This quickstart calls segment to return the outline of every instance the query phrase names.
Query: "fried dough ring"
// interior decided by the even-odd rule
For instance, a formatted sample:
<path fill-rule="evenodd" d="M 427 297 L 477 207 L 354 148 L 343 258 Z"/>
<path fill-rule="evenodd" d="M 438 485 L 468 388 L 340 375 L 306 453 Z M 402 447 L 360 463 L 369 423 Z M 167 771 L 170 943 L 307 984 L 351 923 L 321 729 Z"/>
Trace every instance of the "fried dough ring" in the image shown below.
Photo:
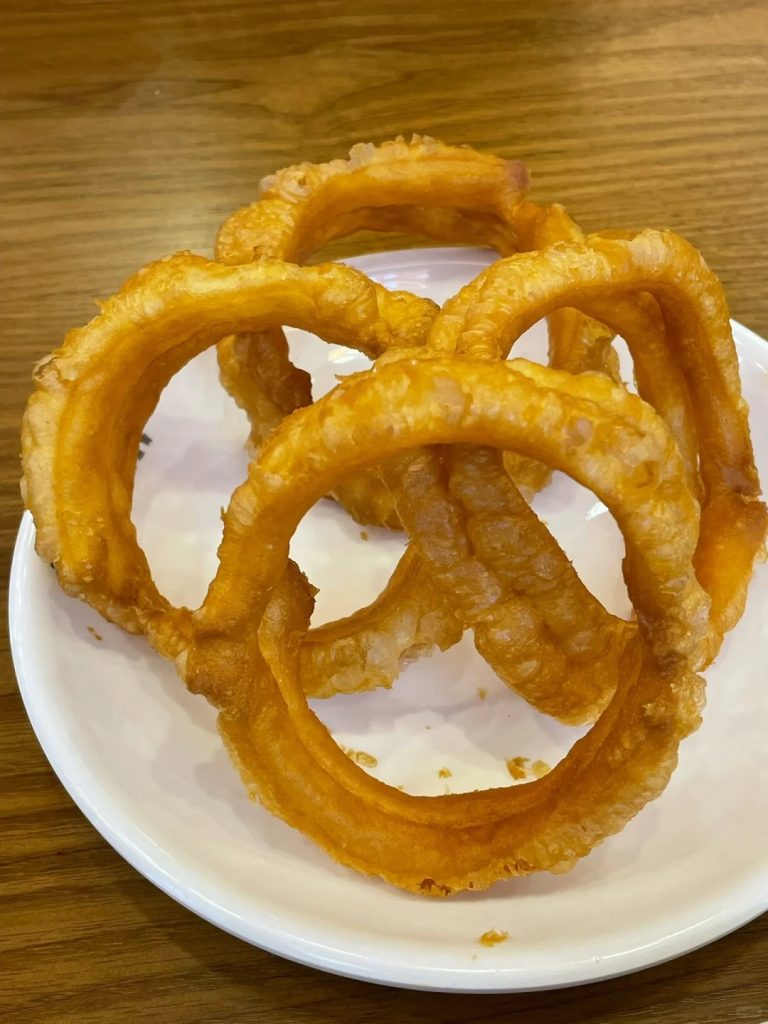
<path fill-rule="evenodd" d="M 263 257 L 301 263 L 326 242 L 363 229 L 392 230 L 404 222 L 417 224 L 419 229 L 444 242 L 456 241 L 457 217 L 462 239 L 478 241 L 494 230 L 498 232 L 493 240 L 502 248 L 510 245 L 511 219 L 528 183 L 528 173 L 520 161 L 510 161 L 461 146 L 449 146 L 425 136 L 414 136 L 409 144 L 401 138 L 377 146 L 362 143 L 353 146 L 348 160 L 335 160 L 322 164 L 303 163 L 284 169 L 262 180 L 259 200 L 231 215 L 218 231 L 217 259 L 232 265 Z"/>
<path fill-rule="evenodd" d="M 715 658 L 725 633 L 734 626 L 742 614 L 755 559 L 764 556 L 767 521 L 751 443 L 747 406 L 741 395 L 737 358 L 723 288 L 692 245 L 672 233 L 646 230 L 629 239 L 608 239 L 593 235 L 582 245 L 556 245 L 546 250 L 497 262 L 446 304 L 433 326 L 429 344 L 436 351 L 455 351 L 482 359 L 504 359 L 515 339 L 543 314 L 564 303 L 605 320 L 611 328 L 632 338 L 609 300 L 634 289 L 652 294 L 660 309 L 666 330 L 668 352 L 689 388 L 697 442 L 701 483 L 702 525 L 695 557 L 697 576 L 712 599 L 709 660 Z M 457 451 L 446 455 L 454 470 L 466 472 L 467 451 Z M 688 459 L 687 474 L 690 485 L 693 467 Z"/>
<path fill-rule="evenodd" d="M 180 367 L 213 342 L 209 332 L 238 328 L 260 330 L 277 322 L 301 326 L 374 357 L 390 346 L 424 336 L 437 310 L 431 301 L 402 293 L 390 293 L 350 268 L 330 265 L 305 270 L 280 263 L 262 263 L 229 268 L 187 253 L 150 265 L 131 278 L 88 326 L 69 332 L 59 350 L 37 364 L 35 393 L 30 397 L 22 426 L 23 492 L 36 524 L 38 553 L 56 567 L 63 588 L 130 632 L 144 632 L 151 620 L 158 635 L 175 633 L 174 623 L 185 621 L 188 611 L 172 607 L 155 586 L 129 516 L 140 434 L 166 383 Z M 424 573 L 401 570 L 394 583 L 406 578 L 421 612 L 406 608 L 395 622 L 386 593 L 371 607 L 367 634 L 357 624 L 350 640 L 341 624 L 329 635 L 312 638 L 317 682 L 322 685 L 323 671 L 368 671 L 375 679 L 381 665 L 398 664 L 414 645 L 449 645 L 459 639 L 463 629 Z"/>
<path fill-rule="evenodd" d="M 698 725 L 704 685 L 694 672 L 704 657 L 709 600 L 697 581 L 691 562 L 698 534 L 698 506 L 685 483 L 677 445 L 649 405 L 597 374 L 574 376 L 524 362 L 488 363 L 458 357 L 398 359 L 348 379 L 317 403 L 294 414 L 267 441 L 225 514 L 219 569 L 202 608 L 191 616 L 177 663 L 190 690 L 207 695 L 221 710 L 220 729 L 251 794 L 346 865 L 416 892 L 443 895 L 465 888 L 482 889 L 498 879 L 540 870 L 565 871 L 663 790 L 675 762 L 680 740 Z M 517 449 L 567 472 L 598 495 L 612 511 L 626 538 L 626 582 L 638 615 L 639 631 L 625 652 L 616 694 L 596 725 L 545 778 L 518 787 L 436 797 L 414 797 L 373 779 L 346 757 L 307 705 L 299 674 L 297 638 L 306 627 L 312 596 L 299 573 L 288 568 L 289 538 L 303 515 L 340 475 L 413 446 L 460 443 Z M 258 543 L 264 558 L 246 557 Z"/>
<path fill-rule="evenodd" d="M 513 215 L 528 182 L 524 165 L 462 147 L 450 147 L 427 137 L 415 136 L 409 144 L 400 138 L 377 147 L 360 143 L 351 149 L 349 159 L 320 164 L 304 163 L 281 170 L 262 181 L 260 200 L 235 212 L 223 224 L 217 237 L 216 256 L 222 262 L 233 265 L 264 258 L 303 263 L 327 242 L 364 230 L 409 232 L 444 242 L 490 244 L 504 254 L 516 251 Z M 222 383 L 249 418 L 251 426 L 249 449 L 252 454 L 287 413 L 312 401 L 310 377 L 291 363 L 284 333 L 277 328 L 264 333 L 231 336 L 220 341 L 217 350 Z M 394 498 L 373 466 L 365 472 L 338 482 L 334 494 L 357 522 L 400 529 Z"/>
<path fill-rule="evenodd" d="M 305 163 L 279 171 L 262 182 L 260 200 L 235 212 L 219 229 L 217 259 L 232 265 L 258 258 L 279 258 L 302 264 L 326 243 L 364 230 L 405 232 L 441 242 L 489 246 L 502 255 L 559 241 L 582 240 L 581 232 L 560 207 L 519 206 L 528 180 L 524 165 L 462 147 L 447 146 L 427 137 L 415 136 L 409 144 L 401 138 L 378 146 L 360 144 L 352 149 L 349 160 L 335 160 L 325 164 Z M 217 346 L 222 383 L 251 420 L 251 453 L 289 411 L 312 401 L 309 377 L 291 364 L 283 331 L 275 330 L 267 334 L 224 338 Z M 616 359 L 610 345 L 614 335 L 603 325 L 572 309 L 556 310 L 548 320 L 551 365 L 574 372 L 603 369 L 618 380 Z M 393 497 L 374 467 L 337 485 L 335 495 L 358 522 L 400 528 Z M 546 467 L 508 452 L 504 464 L 528 498 L 547 484 L 550 474 Z"/>
<path fill-rule="evenodd" d="M 693 412 L 687 383 L 668 350 L 663 319 L 654 298 L 646 293 L 612 297 L 593 303 L 593 316 L 586 316 L 579 309 L 568 307 L 554 309 L 546 316 L 549 327 L 549 362 L 553 367 L 575 373 L 591 370 L 607 372 L 616 382 L 620 382 L 618 359 L 610 346 L 616 334 L 606 324 L 619 321 L 627 333 L 638 393 L 657 410 L 674 434 L 683 454 L 691 486 L 698 492 L 696 437 Z M 586 240 L 584 233 L 559 203 L 542 208 L 526 201 L 516 210 L 516 225 L 520 252 L 529 252 L 544 249 L 561 242 L 584 244 Z M 545 475 L 531 476 L 531 482 L 540 489 L 546 482 Z"/>

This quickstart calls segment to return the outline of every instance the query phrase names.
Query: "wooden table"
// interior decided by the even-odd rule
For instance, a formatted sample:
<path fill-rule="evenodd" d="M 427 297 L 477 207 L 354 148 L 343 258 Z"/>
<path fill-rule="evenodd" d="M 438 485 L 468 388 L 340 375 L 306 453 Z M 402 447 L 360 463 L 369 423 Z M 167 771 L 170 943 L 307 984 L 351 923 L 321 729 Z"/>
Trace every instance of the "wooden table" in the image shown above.
<path fill-rule="evenodd" d="M 17 431 L 34 360 L 55 346 L 67 328 L 92 316 L 92 297 L 108 295 L 133 269 L 158 255 L 184 247 L 209 254 L 216 226 L 228 212 L 253 197 L 261 175 L 300 158 L 316 160 L 343 154 L 353 142 L 418 131 L 524 158 L 532 168 L 535 197 L 562 200 L 587 228 L 615 225 L 670 225 L 700 245 L 727 285 L 735 317 L 768 335 L 768 10 L 764 2 L 643 0 L 434 3 L 315 0 L 283 4 L 222 0 L 36 3 L 11 0 L 3 5 L 2 67 L 3 327 L 0 351 L 0 519 L 2 596 L 19 515 Z M 295 966 L 233 939 L 194 917 L 146 882 L 112 851 L 75 808 L 47 766 L 21 707 L 3 627 L 0 693 L 0 858 L 0 1016 L 13 1022 L 453 1021 L 598 1022 L 755 1022 L 768 1019 L 768 919 L 764 917 L 705 950 L 630 978 L 563 992 L 497 997 L 450 997 L 380 989 Z"/>

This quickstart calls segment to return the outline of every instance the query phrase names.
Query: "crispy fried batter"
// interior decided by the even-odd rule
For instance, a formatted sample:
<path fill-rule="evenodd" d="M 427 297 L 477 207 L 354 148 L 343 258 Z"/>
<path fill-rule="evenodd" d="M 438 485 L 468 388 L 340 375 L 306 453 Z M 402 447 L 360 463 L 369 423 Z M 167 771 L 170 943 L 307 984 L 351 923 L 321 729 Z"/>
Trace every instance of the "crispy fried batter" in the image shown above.
<path fill-rule="evenodd" d="M 676 763 L 679 742 L 698 726 L 705 688 L 698 674 L 742 613 L 754 561 L 764 552 L 767 527 L 723 291 L 695 249 L 668 231 L 584 237 L 562 208 L 522 203 L 525 173 L 519 164 L 418 138 L 353 149 L 350 160 L 291 168 L 264 185 L 262 200 L 231 217 L 219 235 L 221 263 L 182 253 L 146 267 L 39 366 L 21 430 L 25 501 L 35 517 L 38 553 L 56 567 L 61 585 L 174 661 L 186 685 L 218 707 L 221 735 L 250 793 L 344 864 L 414 892 L 438 897 L 539 870 L 566 871 L 662 791 Z M 374 756 L 338 747 L 306 699 L 391 684 L 406 661 L 454 643 L 471 626 L 478 649 L 506 683 L 544 712 L 570 722 L 598 720 L 553 769 L 519 758 L 507 762 L 521 785 L 432 797 L 414 797 L 367 774 Z M 218 352 L 225 381 L 250 416 L 257 456 L 226 510 L 217 572 L 200 609 L 174 608 L 156 588 L 129 515 L 140 435 L 167 381 L 191 358 L 226 334 Z M 290 538 L 305 512 L 324 494 L 336 493 L 360 520 L 406 526 L 410 545 L 385 590 L 371 605 L 343 620 L 309 631 L 315 590 L 288 557 Z M 343 265 L 302 268 L 275 257 L 303 260 L 323 242 L 358 229 L 406 227 L 443 240 L 480 241 L 507 253 L 438 311 L 429 300 L 385 289 Z M 557 468 L 592 490 L 614 515 L 626 542 L 623 572 L 637 622 L 615 619 L 587 592 L 568 559 L 519 493 L 544 483 Z M 311 406 L 307 377 L 290 364 L 281 325 L 300 327 L 363 352 L 375 362 Z M 517 337 L 539 317 L 549 316 L 551 368 L 506 358 Z M 624 335 L 634 360 L 638 397 L 614 381 L 613 331 Z"/>
<path fill-rule="evenodd" d="M 723 288 L 693 246 L 671 232 L 646 231 L 621 240 L 590 236 L 584 244 L 559 245 L 497 262 L 446 304 L 434 324 L 429 346 L 436 351 L 457 351 L 481 359 L 505 357 L 517 337 L 540 316 L 567 303 L 591 314 L 595 308 L 594 296 L 599 295 L 600 313 L 615 330 L 624 334 L 634 354 L 642 356 L 643 338 L 635 333 L 638 307 L 624 300 L 611 308 L 607 301 L 634 292 L 651 293 L 661 312 L 666 336 L 653 341 L 666 347 L 666 363 L 689 392 L 701 484 L 696 481 L 694 457 L 688 431 L 673 430 L 685 460 L 689 485 L 702 501 L 702 526 L 695 557 L 697 575 L 712 598 L 710 659 L 717 655 L 723 636 L 741 617 L 754 562 L 764 551 L 768 520 L 755 465 L 746 406 L 741 394 L 737 360 Z M 449 454 L 454 463 L 462 458 L 460 453 Z"/>
<path fill-rule="evenodd" d="M 341 862 L 416 892 L 439 896 L 537 870 L 566 870 L 662 790 L 674 765 L 679 741 L 698 724 L 703 691 L 696 669 L 705 658 L 709 601 L 697 582 L 691 561 L 698 535 L 698 507 L 686 484 L 675 441 L 649 406 L 602 377 L 568 375 L 520 361 L 510 364 L 424 357 L 393 362 L 347 380 L 312 407 L 298 412 L 267 441 L 247 483 L 235 492 L 225 520 L 220 569 L 197 619 L 199 641 L 192 644 L 184 667 L 187 685 L 212 697 L 222 709 L 220 728 L 250 790 L 275 812 L 310 835 Z M 286 570 L 287 539 L 303 514 L 340 474 L 364 464 L 366 457 L 389 455 L 414 445 L 470 443 L 519 450 L 568 472 L 595 492 L 614 513 L 627 542 L 627 586 L 638 610 L 639 631 L 624 653 L 617 691 L 599 721 L 558 766 L 541 779 L 517 787 L 435 797 L 412 797 L 369 777 L 345 757 L 307 705 L 299 676 L 298 656 L 288 637 L 306 628 L 310 597 L 300 573 Z M 223 635 L 258 663 L 256 691 L 246 703 L 231 702 L 210 687 L 207 635 Z M 233 596 L 230 575 L 255 537 L 268 539 L 263 560 L 251 561 Z M 577 446 L 563 441 L 585 416 L 595 425 Z M 252 615 L 240 612 L 243 589 L 253 612 L 273 593 L 260 628 Z M 397 399 L 397 417 L 383 407 L 383 396 Z M 238 690 L 235 666 L 229 691 Z"/>

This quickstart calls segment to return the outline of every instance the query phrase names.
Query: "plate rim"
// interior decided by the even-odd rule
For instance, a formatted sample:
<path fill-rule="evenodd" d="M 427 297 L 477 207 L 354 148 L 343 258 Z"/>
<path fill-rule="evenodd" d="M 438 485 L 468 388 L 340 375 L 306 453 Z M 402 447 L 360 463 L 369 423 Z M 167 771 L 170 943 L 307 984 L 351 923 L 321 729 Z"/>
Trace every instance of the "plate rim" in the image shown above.
<path fill-rule="evenodd" d="M 99 780 L 89 793 L 77 778 L 57 743 L 51 723 L 35 699 L 35 680 L 21 639 L 26 571 L 31 560 L 38 558 L 34 550 L 35 527 L 30 512 L 24 511 L 16 538 L 10 571 L 8 610 L 10 647 L 19 690 L 32 729 L 55 774 L 80 811 L 114 850 L 147 880 L 184 907 L 220 929 L 259 948 L 300 964 L 346 977 L 394 987 L 438 992 L 505 993 L 549 990 L 597 982 L 645 970 L 694 951 L 746 925 L 768 910 L 768 864 L 765 873 L 762 899 L 754 895 L 734 909 L 725 898 L 711 900 L 713 912 L 699 924 L 657 940 L 650 955 L 647 947 L 622 952 L 595 961 L 564 964 L 558 969 L 483 965 L 446 967 L 416 965 L 385 958 L 374 961 L 348 950 L 334 949 L 275 925 L 245 920 L 207 895 L 179 882 L 150 852 L 133 842 L 113 821 L 123 815 L 113 800 L 111 820 L 92 793 L 100 794 Z M 342 259 L 347 264 L 365 270 L 396 261 L 398 270 L 428 262 L 430 266 L 472 262 L 482 267 L 490 262 L 491 251 L 473 247 L 426 247 L 401 250 L 390 250 Z M 768 345 L 764 338 L 734 319 L 731 326 L 753 343 Z"/>

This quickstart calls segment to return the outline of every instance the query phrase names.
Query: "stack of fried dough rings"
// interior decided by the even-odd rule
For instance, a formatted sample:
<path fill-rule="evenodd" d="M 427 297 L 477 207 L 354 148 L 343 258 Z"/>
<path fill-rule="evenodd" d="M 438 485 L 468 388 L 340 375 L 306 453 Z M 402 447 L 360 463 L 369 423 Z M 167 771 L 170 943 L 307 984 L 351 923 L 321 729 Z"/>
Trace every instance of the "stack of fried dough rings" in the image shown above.
<path fill-rule="evenodd" d="M 215 261 L 184 252 L 146 266 L 38 366 L 23 425 L 24 495 L 36 523 L 38 553 L 55 566 L 61 586 L 174 661 L 185 685 L 217 706 L 222 737 L 250 793 L 344 864 L 413 892 L 441 896 L 541 870 L 564 872 L 662 792 L 675 766 L 680 741 L 698 727 L 705 696 L 701 675 L 742 613 L 755 560 L 764 555 L 766 523 L 726 303 L 719 281 L 690 244 L 667 230 L 584 235 L 560 206 L 541 208 L 525 200 L 527 174 L 522 164 L 417 137 L 354 147 L 348 160 L 292 167 L 262 182 L 260 200 L 234 214 L 220 230 Z M 391 685 L 406 662 L 457 642 L 470 627 L 477 649 L 504 682 L 540 711 L 568 723 L 595 723 L 553 770 L 534 782 L 482 791 L 419 798 L 378 781 L 343 753 L 306 699 Z M 173 607 L 157 589 L 131 520 L 133 482 L 141 432 L 169 379 L 194 356 L 217 343 L 222 382 L 250 418 L 253 462 L 226 509 L 217 572 L 199 609 Z M 357 521 L 405 530 L 409 545 L 387 587 L 371 605 L 339 622 L 309 630 L 314 590 L 289 557 L 289 541 L 302 516 L 324 495 L 334 496 Z M 405 231 L 443 242 L 490 246 L 501 257 L 444 305 L 383 287 L 341 264 L 303 265 L 323 244 L 361 230 Z M 614 515 L 625 541 L 624 578 L 635 612 L 631 622 L 612 616 L 585 588 L 565 554 L 527 503 L 556 468 L 593 491 Z M 329 342 L 357 349 L 374 362 L 313 403 L 307 375 L 290 363 L 283 325 L 305 329 Z M 549 324 L 549 366 L 507 357 L 518 336 L 543 316 Z M 622 335 L 633 358 L 637 395 L 620 383 L 612 340 Z"/>

